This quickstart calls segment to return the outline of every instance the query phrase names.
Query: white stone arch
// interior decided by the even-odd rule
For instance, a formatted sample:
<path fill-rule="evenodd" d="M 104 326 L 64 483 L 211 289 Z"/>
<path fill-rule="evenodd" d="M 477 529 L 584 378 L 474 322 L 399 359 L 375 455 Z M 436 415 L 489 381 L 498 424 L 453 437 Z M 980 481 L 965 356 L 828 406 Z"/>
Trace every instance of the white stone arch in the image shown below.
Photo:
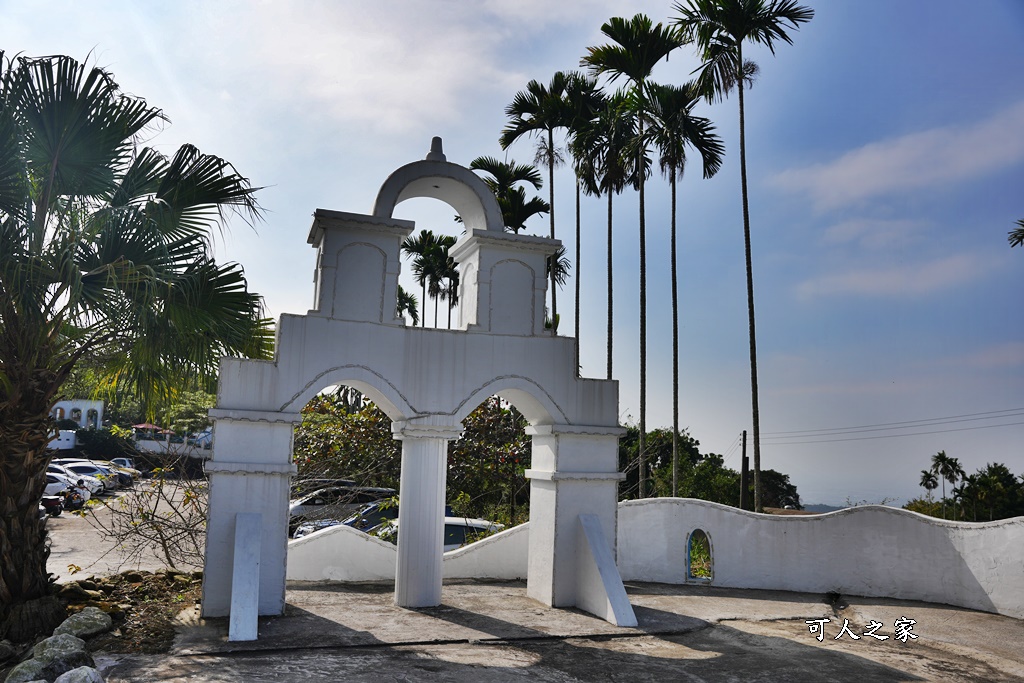
<path fill-rule="evenodd" d="M 353 364 L 332 367 L 317 374 L 308 381 L 284 404 L 280 407 L 280 412 L 288 412 L 297 413 L 325 387 L 335 385 L 345 385 L 353 387 L 365 395 L 393 421 L 405 420 L 416 414 L 406 398 L 396 386 L 380 372 L 363 365 Z"/>
<path fill-rule="evenodd" d="M 501 212 L 493 193 L 477 175 L 467 168 L 447 162 L 442 150 L 440 137 L 432 140 L 431 151 L 424 160 L 411 163 L 399 168 L 389 176 L 378 192 L 373 211 L 375 217 L 387 219 L 392 218 L 396 205 L 409 199 L 425 197 L 439 199 L 453 208 L 462 219 L 467 231 L 481 230 L 504 231 L 504 224 Z"/>
<path fill-rule="evenodd" d="M 568 416 L 546 389 L 537 382 L 527 377 L 510 375 L 495 378 L 472 392 L 459 406 L 454 415 L 454 419 L 461 422 L 490 396 L 497 395 L 513 404 L 531 426 L 546 425 L 554 423 L 565 424 L 569 422 Z"/>
<path fill-rule="evenodd" d="M 511 401 L 529 421 L 532 440 L 528 595 L 551 606 L 577 606 L 623 626 L 636 623 L 614 564 L 617 517 L 618 455 L 618 388 L 616 382 L 578 377 L 575 341 L 544 329 L 545 260 L 561 246 L 557 240 L 503 232 L 497 203 L 481 180 L 469 170 L 444 160 L 438 139 L 426 161 L 402 166 L 381 186 L 373 216 L 316 209 L 308 241 L 318 251 L 314 308 L 305 315 L 283 314 L 278 321 L 274 361 L 222 359 L 216 409 L 212 409 L 217 445 L 206 468 L 211 480 L 202 609 L 205 617 L 235 615 L 235 599 L 252 601 L 246 614 L 278 615 L 284 611 L 287 547 L 289 477 L 296 471 L 292 460 L 293 430 L 303 406 L 326 386 L 342 384 L 360 389 L 391 417 L 393 437 L 403 443 L 395 601 L 405 607 L 440 605 L 448 442 L 460 436 L 464 417 L 493 394 Z M 451 249 L 464 285 L 458 330 L 410 328 L 395 311 L 401 244 L 414 229 L 414 222 L 390 217 L 397 202 L 420 196 L 435 197 L 457 209 L 467 225 L 467 232 Z M 339 260 L 353 246 L 384 254 L 371 278 L 377 306 L 338 300 L 359 294 L 367 275 Z M 251 560 L 235 563 L 235 547 L 259 554 L 259 576 L 252 578 Z M 528 276 L 503 279 L 499 272 L 509 264 Z M 250 583 L 236 585 L 235 572 Z"/>

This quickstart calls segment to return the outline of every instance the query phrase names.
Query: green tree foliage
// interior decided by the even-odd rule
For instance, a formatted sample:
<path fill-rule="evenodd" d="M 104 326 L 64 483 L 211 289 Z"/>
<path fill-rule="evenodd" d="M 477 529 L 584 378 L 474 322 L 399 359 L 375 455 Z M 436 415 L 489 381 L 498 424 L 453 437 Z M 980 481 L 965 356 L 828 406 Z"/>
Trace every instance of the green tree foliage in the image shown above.
<path fill-rule="evenodd" d="M 116 457 L 123 457 L 136 458 L 138 454 L 134 441 L 122 431 L 115 432 L 110 430 L 78 429 L 76 433 L 76 450 L 79 455 L 91 459 L 110 460 Z"/>
<path fill-rule="evenodd" d="M 391 421 L 386 414 L 370 402 L 363 402 L 361 398 L 353 402 L 350 395 L 344 392 L 316 396 L 302 409 L 302 423 L 296 428 L 293 451 L 298 480 L 313 478 L 352 479 L 360 485 L 399 488 L 401 453 L 400 443 L 392 438 Z"/>
<path fill-rule="evenodd" d="M 458 514 L 489 519 L 507 524 L 519 524 L 528 518 L 529 487 L 524 475 L 530 456 L 530 441 L 525 432 L 526 420 L 513 406 L 492 396 L 465 419 L 463 436 L 449 445 L 448 500 Z M 302 411 L 303 419 L 295 434 L 294 460 L 298 469 L 297 480 L 322 478 L 354 480 L 358 485 L 400 488 L 401 444 L 392 438 L 391 421 L 384 412 L 349 389 L 316 396 Z"/>
<path fill-rule="evenodd" d="M 683 429 L 677 436 L 679 469 L 678 486 L 680 496 L 711 501 L 738 507 L 740 491 L 740 473 L 725 466 L 722 455 L 700 453 L 698 442 Z M 672 496 L 672 435 L 670 429 L 658 429 L 647 433 L 645 443 L 654 497 Z M 619 456 L 620 470 L 626 473 L 627 477 L 620 486 L 620 499 L 638 499 L 639 458 L 638 453 L 639 429 L 635 426 L 629 426 L 625 435 L 620 439 Z M 787 507 L 802 508 L 796 486 L 789 481 L 789 476 L 773 470 L 765 470 L 762 474 L 766 507 Z M 752 482 L 748 486 L 752 493 Z"/>
<path fill-rule="evenodd" d="M 1008 241 L 1011 247 L 1024 245 L 1024 219 L 1017 221 L 1018 227 L 1008 233 Z"/>
<path fill-rule="evenodd" d="M 510 525 L 519 524 L 528 520 L 529 486 L 524 473 L 530 462 L 531 440 L 525 433 L 526 420 L 513 406 L 497 397 L 490 397 L 464 420 L 464 431 L 461 438 L 451 443 L 448 456 L 449 464 L 448 484 L 449 498 L 458 514 L 488 519 Z"/>
<path fill-rule="evenodd" d="M 1003 463 L 989 463 L 972 475 L 966 475 L 955 458 L 948 458 L 943 450 L 932 457 L 932 468 L 921 471 L 921 484 L 928 492 L 927 498 L 910 500 L 903 508 L 937 517 L 956 519 L 962 521 L 980 522 L 1024 516 L 1024 474 L 1016 476 Z M 931 493 L 938 485 L 940 478 L 953 482 L 960 481 L 959 485 L 953 485 L 949 499 L 944 495 L 937 501 L 931 500 Z M 952 476 L 941 474 L 944 470 L 949 471 Z"/>
<path fill-rule="evenodd" d="M 272 339 L 260 296 L 249 291 L 239 264 L 218 265 L 210 252 L 210 235 L 232 211 L 251 223 L 261 216 L 252 185 L 226 161 L 185 144 L 169 157 L 143 143 L 146 132 L 167 119 L 162 112 L 139 98 L 125 95 L 109 73 L 64 56 L 8 59 L 0 52 L 0 331 L 0 533 L 0 633 L 25 637 L 48 628 L 51 614 L 38 618 L 35 605 L 49 593 L 46 534 L 37 514 L 37 502 L 46 484 L 47 447 L 53 426 L 50 410 L 75 366 L 84 358 L 102 359 L 104 373 L 120 388 L 150 401 L 169 394 L 184 379 L 202 383 L 215 377 L 221 356 L 269 357 Z"/>

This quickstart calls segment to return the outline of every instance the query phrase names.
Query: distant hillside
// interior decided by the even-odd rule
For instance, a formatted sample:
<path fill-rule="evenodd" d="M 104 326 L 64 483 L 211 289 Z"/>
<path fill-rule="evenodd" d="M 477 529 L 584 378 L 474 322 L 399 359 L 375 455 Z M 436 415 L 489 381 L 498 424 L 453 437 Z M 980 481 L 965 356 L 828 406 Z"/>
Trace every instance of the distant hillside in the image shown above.
<path fill-rule="evenodd" d="M 815 513 L 825 513 L 844 509 L 844 506 L 835 506 L 824 504 L 809 504 L 803 506 L 804 511 Z"/>

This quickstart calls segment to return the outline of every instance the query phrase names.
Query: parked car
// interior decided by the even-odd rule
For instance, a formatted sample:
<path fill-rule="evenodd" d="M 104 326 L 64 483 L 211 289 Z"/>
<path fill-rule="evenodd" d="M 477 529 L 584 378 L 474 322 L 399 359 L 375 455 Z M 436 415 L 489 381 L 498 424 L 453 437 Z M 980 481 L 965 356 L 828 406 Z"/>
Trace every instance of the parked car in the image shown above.
<path fill-rule="evenodd" d="M 132 469 L 137 469 L 133 458 L 123 457 L 114 457 L 111 461 L 121 467 Z"/>
<path fill-rule="evenodd" d="M 361 531 L 366 531 L 378 526 L 385 521 L 398 519 L 398 500 L 388 499 L 383 499 L 368 504 L 341 522 L 347 526 L 351 526 Z M 446 517 L 454 517 L 455 514 L 450 505 L 445 505 L 444 513 Z"/>
<path fill-rule="evenodd" d="M 116 477 L 118 485 L 122 487 L 126 487 L 131 486 L 136 479 L 141 476 L 141 472 L 132 468 L 125 468 L 111 461 L 80 458 L 61 458 L 53 461 L 66 466 L 72 463 L 80 463 L 93 466 L 108 471 L 112 476 Z"/>
<path fill-rule="evenodd" d="M 93 464 L 89 461 L 73 460 L 56 460 L 55 463 L 76 474 L 92 476 L 100 480 L 107 490 L 115 490 L 119 485 L 119 479 L 117 475 L 106 468 Z"/>
<path fill-rule="evenodd" d="M 82 488 L 77 485 L 78 480 L 60 473 L 51 472 L 47 472 L 47 484 L 43 495 L 60 495 L 63 491 L 70 490 L 77 490 L 85 502 L 92 496 L 88 488 L 84 486 L 84 481 Z M 98 487 L 102 487 L 101 482 L 96 482 Z"/>
<path fill-rule="evenodd" d="M 55 474 L 60 474 L 65 476 L 77 484 L 81 482 L 84 488 L 92 495 L 96 495 L 104 492 L 107 488 L 101 480 L 91 476 L 78 474 L 58 464 L 52 463 L 48 467 L 48 473 Z"/>
<path fill-rule="evenodd" d="M 395 495 L 397 491 L 389 488 L 334 486 L 315 491 L 291 502 L 289 510 L 290 520 L 289 527 L 290 533 L 294 534 L 300 524 L 307 521 L 322 519 L 344 519 L 367 503 Z"/>
<path fill-rule="evenodd" d="M 306 536 L 322 529 L 338 526 L 342 525 L 342 520 L 334 519 L 319 519 L 302 522 L 295 529 L 292 538 L 297 539 Z"/>
<path fill-rule="evenodd" d="M 127 467 L 119 464 L 113 461 L 103 460 L 91 460 L 93 464 L 109 469 L 117 473 L 119 479 L 123 485 L 130 485 L 141 477 L 142 472 L 132 467 Z M 122 475 L 127 475 L 130 479 L 127 483 Z"/>
<path fill-rule="evenodd" d="M 291 482 L 290 491 L 292 497 L 295 498 L 329 487 L 354 487 L 358 484 L 353 480 L 325 478 L 304 478 L 302 479 L 296 479 Z"/>
<path fill-rule="evenodd" d="M 504 529 L 502 524 L 482 519 L 446 516 L 444 524 L 444 553 L 474 542 L 482 537 Z M 385 522 L 367 532 L 394 543 L 397 543 L 399 528 L 398 519 Z"/>

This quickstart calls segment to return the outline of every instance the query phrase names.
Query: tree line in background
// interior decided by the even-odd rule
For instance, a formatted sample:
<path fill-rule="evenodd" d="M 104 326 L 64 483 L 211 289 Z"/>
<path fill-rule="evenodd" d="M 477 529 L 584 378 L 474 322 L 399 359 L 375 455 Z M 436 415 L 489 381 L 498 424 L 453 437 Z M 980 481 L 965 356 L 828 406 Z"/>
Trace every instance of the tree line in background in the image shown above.
<path fill-rule="evenodd" d="M 514 406 L 496 396 L 486 400 L 463 421 L 463 436 L 449 444 L 447 487 L 448 501 L 457 515 L 484 518 L 511 526 L 529 520 L 529 483 L 524 474 L 530 462 L 531 442 L 525 432 L 526 420 Z M 297 481 L 316 479 L 350 479 L 361 485 L 400 488 L 401 445 L 392 438 L 390 417 L 351 388 L 341 387 L 316 397 L 302 410 L 302 421 L 296 430 L 294 447 Z M 737 506 L 740 498 L 740 473 L 725 466 L 721 455 L 699 453 L 699 443 L 684 431 L 676 436 L 683 454 L 679 469 L 678 488 L 682 495 Z M 669 497 L 673 491 L 672 434 L 667 428 L 648 433 L 652 494 Z M 620 500 L 639 498 L 639 428 L 629 425 L 619 445 L 620 468 L 627 476 L 620 486 Z M 801 508 L 800 499 L 788 476 L 768 469 L 764 473 L 766 506 Z"/>
<path fill-rule="evenodd" d="M 967 475 L 958 458 L 948 456 L 944 451 L 940 451 L 932 456 L 930 468 L 921 471 L 920 485 L 927 491 L 925 497 L 909 501 L 903 508 L 931 516 L 962 521 L 991 521 L 1024 515 L 1024 473 L 1016 477 L 1003 463 L 989 463 L 972 475 Z M 937 502 L 933 497 L 933 491 L 941 485 L 942 489 L 941 497 Z M 947 498 L 945 485 L 948 481 L 951 487 Z"/>

